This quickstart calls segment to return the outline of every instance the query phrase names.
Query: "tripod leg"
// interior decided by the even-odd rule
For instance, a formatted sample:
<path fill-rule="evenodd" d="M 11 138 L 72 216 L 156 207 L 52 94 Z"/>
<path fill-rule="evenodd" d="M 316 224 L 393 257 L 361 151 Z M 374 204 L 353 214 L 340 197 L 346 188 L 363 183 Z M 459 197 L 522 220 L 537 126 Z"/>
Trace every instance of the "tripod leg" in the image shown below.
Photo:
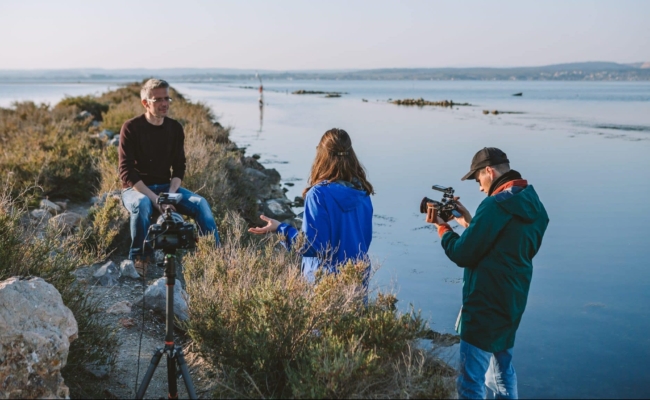
<path fill-rule="evenodd" d="M 136 394 L 136 399 L 143 399 L 149 384 L 154 373 L 161 359 L 164 351 L 161 347 L 154 352 L 150 364 L 139 388 Z"/>
<path fill-rule="evenodd" d="M 174 355 L 172 350 L 167 353 L 167 369 L 168 389 L 168 393 L 169 399 L 178 399 L 177 382 L 177 375 L 175 355 Z"/>
<path fill-rule="evenodd" d="M 190 399 L 197 399 L 195 391 L 189 372 L 187 365 L 184 358 L 183 353 L 180 347 L 179 347 L 177 352 L 176 357 L 178 364 L 187 392 Z"/>

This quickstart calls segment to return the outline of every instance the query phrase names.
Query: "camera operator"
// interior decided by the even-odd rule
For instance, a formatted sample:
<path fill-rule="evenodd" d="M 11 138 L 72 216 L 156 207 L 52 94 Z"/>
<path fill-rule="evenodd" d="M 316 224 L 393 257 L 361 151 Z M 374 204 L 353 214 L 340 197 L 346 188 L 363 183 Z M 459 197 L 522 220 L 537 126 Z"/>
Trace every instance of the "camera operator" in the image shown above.
<path fill-rule="evenodd" d="M 496 148 L 485 148 L 476 153 L 472 161 L 470 171 L 461 180 L 475 179 L 481 189 L 488 197 L 481 202 L 473 218 L 466 208 L 459 204 L 458 210 L 463 215 L 455 220 L 467 229 L 460 235 L 456 234 L 447 223 L 440 218 L 432 204 L 428 206 L 426 221 L 437 226 L 446 255 L 460 267 L 464 268 L 463 289 L 463 303 L 456 328 L 461 337 L 460 350 L 460 368 L 457 386 L 459 398 L 485 398 L 485 386 L 494 391 L 497 398 L 517 398 L 517 380 L 512 361 L 515 336 L 525 309 L 533 270 L 532 259 L 539 249 L 549 221 L 546 211 L 534 189 L 517 171 L 511 170 L 506 154 Z"/>
<path fill-rule="evenodd" d="M 172 99 L 169 96 L 169 85 L 165 80 L 149 79 L 141 88 L 141 101 L 146 113 L 124 122 L 120 133 L 119 150 L 119 170 L 123 188 L 122 195 L 123 204 L 130 214 L 131 243 L 129 259 L 134 260 L 136 268 L 140 274 L 144 274 L 147 265 L 153 253 L 153 249 L 148 243 L 144 243 L 154 208 L 161 212 L 168 207 L 182 214 L 190 216 L 197 222 L 201 234 L 214 234 L 217 245 L 219 240 L 216 224 L 209 205 L 203 197 L 181 187 L 186 167 L 186 161 L 184 149 L 184 131 L 180 123 L 167 116 Z M 182 194 L 183 198 L 176 206 L 157 204 L 158 195 L 165 192 Z"/>

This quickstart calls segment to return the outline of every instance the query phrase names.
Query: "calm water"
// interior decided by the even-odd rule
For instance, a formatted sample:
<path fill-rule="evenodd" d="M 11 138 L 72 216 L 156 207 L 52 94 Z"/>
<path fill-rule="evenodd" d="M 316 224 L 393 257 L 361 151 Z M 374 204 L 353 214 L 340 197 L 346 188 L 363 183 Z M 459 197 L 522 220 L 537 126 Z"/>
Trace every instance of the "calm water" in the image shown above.
<path fill-rule="evenodd" d="M 257 105 L 257 91 L 238 87 L 257 85 L 253 81 L 215 84 L 185 83 L 175 85 L 181 92 L 212 107 L 223 124 L 233 126 L 232 137 L 239 144 L 248 147 L 248 154 L 259 153 L 267 167 L 277 168 L 285 181 L 295 183 L 287 195 L 298 196 L 305 184 L 319 138 L 330 127 L 346 128 L 374 186 L 375 234 L 370 253 L 383 265 L 375 277 L 375 285 L 396 290 L 403 308 L 410 303 L 421 310 L 437 331 L 452 332 L 461 299 L 462 271 L 445 257 L 435 231 L 425 224 L 417 209 L 422 196 L 439 196 L 429 188 L 434 184 L 453 186 L 465 205 L 473 212 L 484 197 L 474 182 L 460 182 L 476 150 L 493 145 L 506 151 L 513 167 L 534 185 L 546 207 L 551 220 L 540 252 L 534 260 L 535 270 L 528 305 L 516 340 L 515 359 L 521 397 L 650 397 L 650 361 L 650 246 L 647 229 L 650 224 L 650 183 L 647 177 L 650 167 L 650 83 L 418 82 L 277 81 L 265 83 L 267 104 L 262 115 Z M 105 90 L 108 84 L 91 85 L 23 86 L 0 85 L 0 106 L 7 106 L 11 100 L 28 98 L 55 102 L 65 94 L 93 93 Z M 476 105 L 457 109 L 398 107 L 384 100 L 419 96 L 429 100 L 451 99 Z M 350 92 L 341 98 L 290 95 L 296 89 Z M 483 115 L 482 109 L 523 112 L 523 114 Z M 523 97 L 510 96 L 523 91 Z"/>

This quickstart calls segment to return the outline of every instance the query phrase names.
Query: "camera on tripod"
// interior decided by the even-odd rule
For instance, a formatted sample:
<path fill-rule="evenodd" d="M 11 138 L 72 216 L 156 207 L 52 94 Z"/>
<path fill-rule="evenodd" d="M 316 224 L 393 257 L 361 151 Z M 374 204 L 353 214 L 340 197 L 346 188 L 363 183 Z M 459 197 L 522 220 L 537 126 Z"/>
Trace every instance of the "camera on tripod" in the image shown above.
<path fill-rule="evenodd" d="M 456 202 L 454 199 L 454 189 L 451 187 L 445 187 L 438 185 L 433 185 L 431 189 L 438 191 L 443 192 L 443 196 L 440 202 L 426 197 L 423 198 L 420 205 L 420 212 L 426 215 L 428 207 L 428 203 L 432 203 L 438 215 L 442 219 L 446 222 L 456 217 L 457 218 L 463 216 L 458 210 Z"/>
<path fill-rule="evenodd" d="M 152 238 L 152 247 L 155 249 L 160 249 L 166 252 L 172 253 L 179 249 L 191 249 L 196 247 L 197 239 L 196 228 L 194 224 L 186 222 L 180 214 L 171 211 L 171 208 L 167 208 L 162 215 L 158 218 L 157 222 L 149 227 L 148 236 Z M 157 204 L 168 204 L 172 205 L 177 204 L 182 200 L 182 194 L 176 193 L 161 193 L 158 198 Z"/>

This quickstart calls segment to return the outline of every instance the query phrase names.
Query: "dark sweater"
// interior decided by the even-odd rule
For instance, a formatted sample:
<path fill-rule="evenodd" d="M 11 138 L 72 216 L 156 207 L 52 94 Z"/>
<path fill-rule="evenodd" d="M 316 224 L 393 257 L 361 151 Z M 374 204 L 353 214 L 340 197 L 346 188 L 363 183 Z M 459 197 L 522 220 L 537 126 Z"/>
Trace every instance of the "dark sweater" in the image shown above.
<path fill-rule="evenodd" d="M 184 150 L 184 132 L 180 123 L 173 119 L 166 117 L 162 125 L 156 126 L 149 123 L 144 114 L 127 121 L 123 124 L 120 134 L 119 149 L 119 171 L 123 188 L 131 187 L 141 180 L 146 185 L 169 183 L 173 177 L 183 179 L 186 167 L 186 160 Z"/>

